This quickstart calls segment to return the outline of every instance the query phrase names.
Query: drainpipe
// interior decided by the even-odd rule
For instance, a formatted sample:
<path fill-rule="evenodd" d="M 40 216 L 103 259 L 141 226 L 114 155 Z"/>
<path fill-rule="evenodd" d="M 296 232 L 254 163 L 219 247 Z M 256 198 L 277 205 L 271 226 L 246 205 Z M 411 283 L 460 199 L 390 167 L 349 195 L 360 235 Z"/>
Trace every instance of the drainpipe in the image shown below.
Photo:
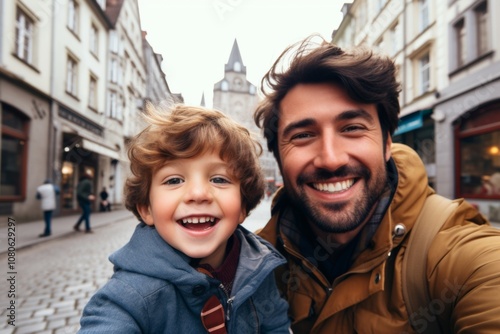
<path fill-rule="evenodd" d="M 406 82 L 407 58 L 406 52 L 407 46 L 406 40 L 407 40 L 407 7 L 407 0 L 403 0 L 404 5 L 403 8 L 403 65 L 402 81 L 403 87 L 402 106 L 405 106 L 407 101 L 407 91 L 405 86 L 404 86 Z"/>
<path fill-rule="evenodd" d="M 0 36 L 5 36 L 3 30 L 3 24 L 1 23 L 5 22 L 4 15 L 5 17 L 4 2 L 3 0 L 0 0 Z M 2 66 L 3 62 L 3 42 L 0 42 L 0 66 Z M 5 39 L 2 40 L 5 41 Z"/>
<path fill-rule="evenodd" d="M 49 158 L 47 162 L 47 168 L 52 179 L 55 185 L 60 185 L 61 180 L 60 175 L 60 168 L 58 168 L 56 172 L 56 167 L 60 167 L 60 162 L 56 154 L 59 146 L 57 140 L 57 130 L 54 123 L 55 116 L 54 116 L 57 111 L 54 95 L 55 87 L 54 71 L 55 67 L 55 46 L 56 42 L 55 29 L 57 12 L 56 3 L 59 0 L 52 0 L 52 9 L 51 28 L 50 69 L 49 67 L 50 75 L 50 89 L 49 93 L 50 101 L 49 124 L 49 154 Z M 55 214 L 58 215 L 60 211 L 59 205 L 58 204 Z"/>

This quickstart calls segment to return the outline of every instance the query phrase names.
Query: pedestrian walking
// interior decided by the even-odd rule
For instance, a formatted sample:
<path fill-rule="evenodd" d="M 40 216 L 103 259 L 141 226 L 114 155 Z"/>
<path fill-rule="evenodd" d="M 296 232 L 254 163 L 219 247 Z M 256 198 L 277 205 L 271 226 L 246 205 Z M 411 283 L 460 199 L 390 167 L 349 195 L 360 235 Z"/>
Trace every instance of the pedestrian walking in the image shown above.
<path fill-rule="evenodd" d="M 50 179 L 46 179 L 42 185 L 37 188 L 36 198 L 41 201 L 41 208 L 43 212 L 44 220 L 45 224 L 45 228 L 43 233 L 38 236 L 40 237 L 47 237 L 51 235 L 51 220 L 53 211 L 56 207 L 56 196 L 60 193 L 60 189 L 55 185 L 53 185 Z"/>
<path fill-rule="evenodd" d="M 81 177 L 77 187 L 77 197 L 78 203 L 82 211 L 80 218 L 74 226 L 75 232 L 80 230 L 80 225 L 84 220 L 85 224 L 85 233 L 92 233 L 90 225 L 91 203 L 95 198 L 93 193 L 92 176 L 90 173 L 86 173 Z"/>

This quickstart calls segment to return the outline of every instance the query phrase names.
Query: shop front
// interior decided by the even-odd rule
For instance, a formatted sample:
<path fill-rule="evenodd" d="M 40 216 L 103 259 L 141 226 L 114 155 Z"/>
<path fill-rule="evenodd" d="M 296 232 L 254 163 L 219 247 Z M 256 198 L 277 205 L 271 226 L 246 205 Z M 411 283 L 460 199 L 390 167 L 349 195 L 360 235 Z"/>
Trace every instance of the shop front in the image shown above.
<path fill-rule="evenodd" d="M 500 221 L 500 99 L 481 106 L 459 118 L 454 124 L 455 140 L 455 155 L 456 197 L 464 197 L 482 208 L 482 212 L 486 213 L 492 221 Z"/>
<path fill-rule="evenodd" d="M 425 165 L 428 176 L 428 181 L 430 186 L 434 187 L 436 175 L 435 143 L 434 138 L 435 127 L 433 119 L 430 117 L 432 113 L 432 109 L 423 109 L 400 118 L 398 126 L 393 136 L 393 142 L 402 143 L 411 147 L 418 153 Z"/>
<path fill-rule="evenodd" d="M 79 181 L 82 176 L 87 174 L 92 176 L 94 191 L 97 185 L 95 181 L 98 169 L 98 154 L 85 148 L 83 144 L 84 139 L 75 134 L 63 133 L 63 146 L 61 176 L 61 214 L 73 214 L 79 210 L 76 194 L 76 189 Z"/>

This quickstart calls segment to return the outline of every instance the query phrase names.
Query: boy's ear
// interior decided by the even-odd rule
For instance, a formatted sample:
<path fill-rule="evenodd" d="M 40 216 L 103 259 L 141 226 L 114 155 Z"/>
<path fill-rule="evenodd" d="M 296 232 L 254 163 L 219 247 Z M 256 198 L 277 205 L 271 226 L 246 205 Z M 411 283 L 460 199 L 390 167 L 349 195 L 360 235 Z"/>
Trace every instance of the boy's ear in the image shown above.
<path fill-rule="evenodd" d="M 239 218 L 239 224 L 243 223 L 247 216 L 246 211 L 242 206 Z"/>
<path fill-rule="evenodd" d="M 141 205 L 139 204 L 135 206 L 142 219 L 145 224 L 152 226 L 154 225 L 153 219 L 149 205 Z"/>

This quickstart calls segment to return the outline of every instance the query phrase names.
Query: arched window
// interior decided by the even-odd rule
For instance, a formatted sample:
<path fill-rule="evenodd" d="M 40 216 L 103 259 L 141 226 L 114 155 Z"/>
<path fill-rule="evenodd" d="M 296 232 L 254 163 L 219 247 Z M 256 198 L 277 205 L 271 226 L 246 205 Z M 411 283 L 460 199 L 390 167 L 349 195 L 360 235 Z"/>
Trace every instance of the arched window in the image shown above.
<path fill-rule="evenodd" d="M 235 72 L 240 72 L 241 70 L 241 63 L 237 61 L 234 63 L 234 67 L 233 68 Z"/>
<path fill-rule="evenodd" d="M 221 86 L 221 90 L 224 91 L 228 91 L 228 82 L 224 80 L 223 82 L 222 80 Z"/>
<path fill-rule="evenodd" d="M 1 156 L 0 198 L 0 201 L 24 201 L 25 195 L 27 152 L 27 143 L 29 127 L 29 120 L 19 111 L 15 108 L 7 104 L 2 104 L 2 125 Z"/>

